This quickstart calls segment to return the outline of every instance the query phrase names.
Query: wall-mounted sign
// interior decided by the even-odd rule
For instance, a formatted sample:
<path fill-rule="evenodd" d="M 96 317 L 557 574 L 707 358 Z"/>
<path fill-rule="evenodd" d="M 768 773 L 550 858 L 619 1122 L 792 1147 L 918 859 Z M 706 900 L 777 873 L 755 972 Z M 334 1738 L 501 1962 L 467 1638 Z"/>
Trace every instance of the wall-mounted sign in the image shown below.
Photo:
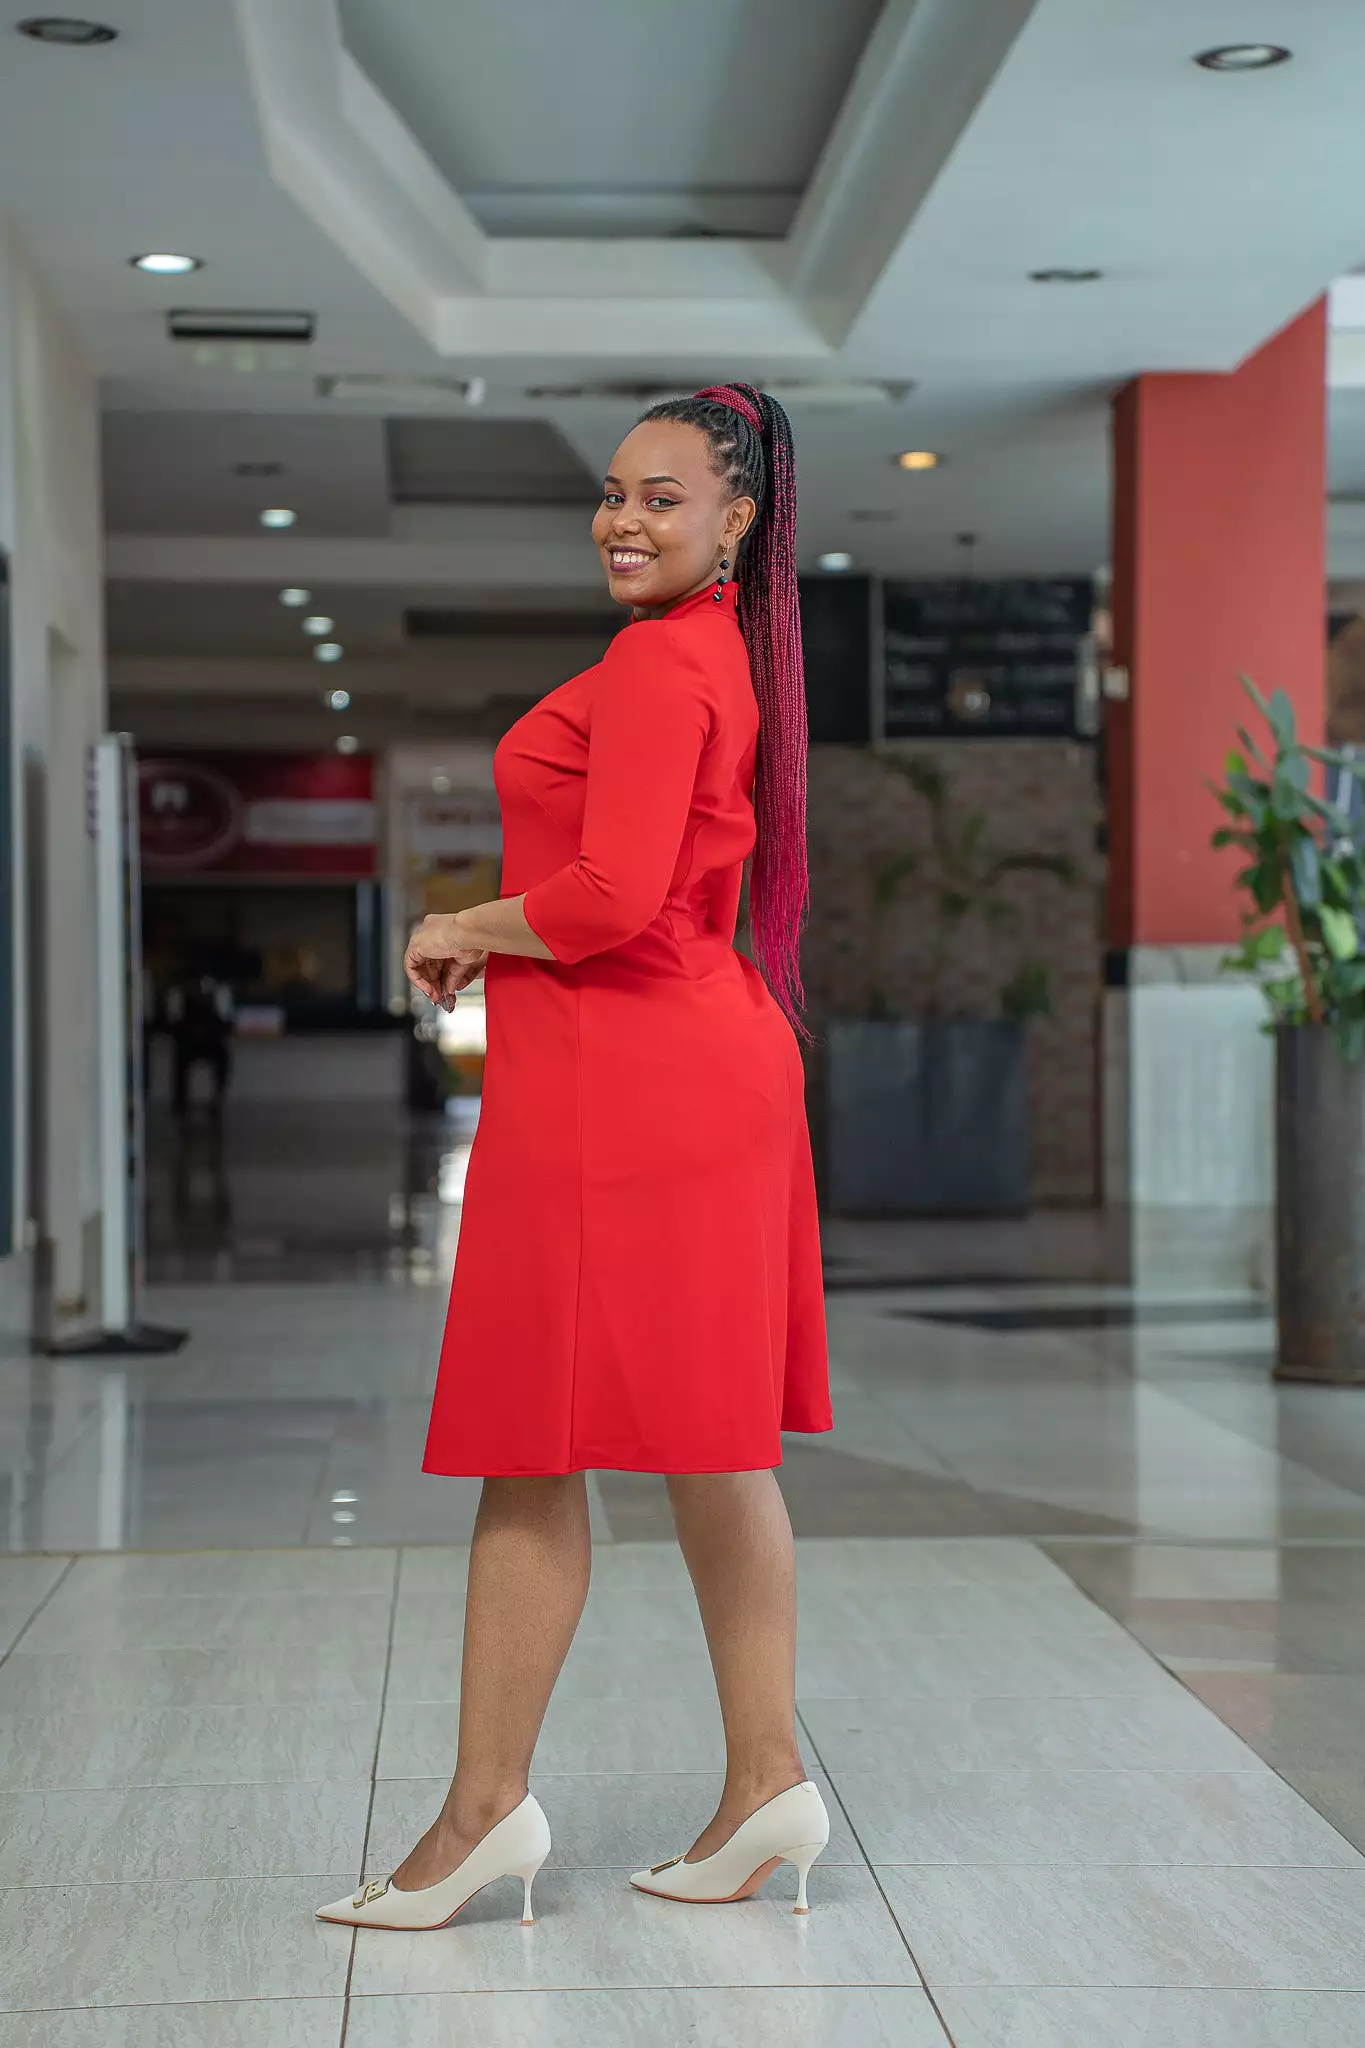
<path fill-rule="evenodd" d="M 1077 696 L 1083 645 L 1091 625 L 1093 594 L 1089 579 L 1018 579 L 991 581 L 960 579 L 886 583 L 884 591 L 885 727 L 886 737 L 1075 737 L 1077 730 Z"/>
<path fill-rule="evenodd" d="M 139 763 L 140 827 L 143 867 L 148 874 L 232 874 L 262 878 L 312 876 L 362 880 L 376 873 L 377 821 L 371 760 L 360 755 L 226 754 L 159 755 Z"/>

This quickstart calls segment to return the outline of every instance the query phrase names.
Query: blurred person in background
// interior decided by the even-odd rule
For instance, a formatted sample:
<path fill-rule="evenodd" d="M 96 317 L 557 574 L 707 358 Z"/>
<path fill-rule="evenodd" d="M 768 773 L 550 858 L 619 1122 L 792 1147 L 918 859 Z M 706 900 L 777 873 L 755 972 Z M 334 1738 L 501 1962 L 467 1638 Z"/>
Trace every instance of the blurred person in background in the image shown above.
<path fill-rule="evenodd" d="M 532 1882 L 551 1840 L 527 1777 L 542 1719 L 586 1600 L 592 1559 L 585 1471 L 600 1468 L 664 1473 L 710 1651 L 726 1735 L 726 1776 L 717 1810 L 690 1847 L 630 1880 L 662 1898 L 705 1903 L 750 1896 L 784 1860 L 798 1866 L 797 1911 L 806 1911 L 806 1873 L 828 1838 L 827 1812 L 803 1765 L 795 1732 L 795 1564 L 791 1526 L 775 1476 L 783 1431 L 831 1427 L 820 1250 L 800 1051 L 799 935 L 807 903 L 805 805 L 806 724 L 795 564 L 795 482 L 789 425 L 780 405 L 748 385 L 728 385 L 653 407 L 613 456 L 593 530 L 611 595 L 632 614 L 600 663 L 552 692 L 508 730 L 494 756 L 506 851 L 499 899 L 423 920 L 405 959 L 412 983 L 445 1007 L 485 972 L 489 1047 L 424 1470 L 484 1478 L 470 1556 L 455 1775 L 440 1815 L 396 1872 L 319 1911 L 321 1918 L 385 1929 L 444 1926 L 484 1883 L 520 1875 L 529 1920 Z M 752 961 L 733 946 L 745 861 L 751 854 Z"/>
<path fill-rule="evenodd" d="M 173 1105 L 176 1118 L 188 1117 L 191 1073 L 196 1064 L 208 1067 L 212 1091 L 210 1102 L 214 1117 L 221 1116 L 230 1075 L 230 1043 L 233 1032 L 235 1008 L 230 986 L 208 971 L 185 973 L 175 979 L 166 991 L 162 1012 L 173 1050 Z"/>

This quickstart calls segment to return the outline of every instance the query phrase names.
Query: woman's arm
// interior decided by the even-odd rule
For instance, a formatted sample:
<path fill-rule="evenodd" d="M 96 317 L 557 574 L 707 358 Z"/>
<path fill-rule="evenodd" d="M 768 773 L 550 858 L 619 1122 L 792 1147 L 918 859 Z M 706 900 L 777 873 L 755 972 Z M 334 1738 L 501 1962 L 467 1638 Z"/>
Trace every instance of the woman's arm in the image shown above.
<path fill-rule="evenodd" d="M 471 983 L 483 970 L 490 951 L 547 959 L 554 958 L 549 949 L 530 928 L 523 911 L 523 896 L 497 899 L 456 913 L 428 915 L 409 941 L 404 966 L 409 979 L 434 1002 L 450 1009 L 457 993 Z"/>
<path fill-rule="evenodd" d="M 693 651 L 661 622 L 626 628 L 609 647 L 596 681 L 590 724 L 584 812 L 579 855 L 528 891 L 448 915 L 429 916 L 411 939 L 405 964 L 410 979 L 435 1001 L 447 1003 L 481 971 L 489 951 L 571 964 L 624 943 L 646 928 L 659 913 L 677 865 L 700 756 L 714 717 L 709 682 Z"/>

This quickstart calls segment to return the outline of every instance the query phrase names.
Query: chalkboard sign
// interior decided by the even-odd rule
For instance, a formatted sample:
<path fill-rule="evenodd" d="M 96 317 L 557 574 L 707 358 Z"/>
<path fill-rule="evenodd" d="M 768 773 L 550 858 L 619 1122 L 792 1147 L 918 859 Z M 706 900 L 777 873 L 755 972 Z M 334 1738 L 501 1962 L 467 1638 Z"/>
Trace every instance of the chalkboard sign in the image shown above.
<path fill-rule="evenodd" d="M 980 582 L 963 579 L 886 583 L 884 596 L 885 728 L 886 737 L 1075 737 L 1080 643 L 1090 628 L 1092 589 L 1088 579 L 1022 579 Z"/>

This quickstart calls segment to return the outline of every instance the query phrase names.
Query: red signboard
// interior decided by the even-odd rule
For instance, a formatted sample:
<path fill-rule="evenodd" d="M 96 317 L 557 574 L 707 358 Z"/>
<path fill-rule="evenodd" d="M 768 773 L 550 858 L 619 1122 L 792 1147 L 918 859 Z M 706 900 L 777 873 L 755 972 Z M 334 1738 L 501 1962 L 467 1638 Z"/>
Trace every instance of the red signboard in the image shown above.
<path fill-rule="evenodd" d="M 377 823 L 371 760 L 355 754 L 226 754 L 160 755 L 139 762 L 142 867 L 148 875 L 195 874 L 279 878 L 303 875 L 363 880 L 376 872 Z"/>

